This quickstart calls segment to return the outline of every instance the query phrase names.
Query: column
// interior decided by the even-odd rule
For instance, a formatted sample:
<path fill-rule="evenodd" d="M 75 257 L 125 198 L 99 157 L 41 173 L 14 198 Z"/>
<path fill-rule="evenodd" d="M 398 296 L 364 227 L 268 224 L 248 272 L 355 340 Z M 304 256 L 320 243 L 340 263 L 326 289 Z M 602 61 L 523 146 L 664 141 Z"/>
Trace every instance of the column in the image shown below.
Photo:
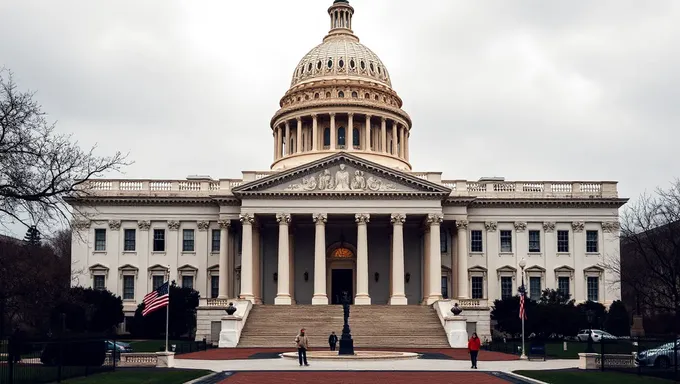
<path fill-rule="evenodd" d="M 348 125 L 347 140 L 348 138 L 347 146 L 347 150 L 351 151 L 354 150 L 353 145 L 354 140 L 353 139 L 353 113 L 348 113 Z"/>
<path fill-rule="evenodd" d="M 296 145 L 295 152 L 297 153 L 301 153 L 302 151 L 303 146 L 302 141 L 302 120 L 299 116 L 297 119 L 297 123 L 296 134 L 297 134 L 296 141 Z"/>
<path fill-rule="evenodd" d="M 407 299 L 405 295 L 404 270 L 404 251 L 403 228 L 406 218 L 406 214 L 391 214 L 391 220 L 393 227 L 393 236 L 391 272 L 392 276 L 391 280 L 392 286 L 392 294 L 390 298 L 390 305 L 407 305 Z"/>
<path fill-rule="evenodd" d="M 285 136 L 283 141 L 284 145 L 283 148 L 285 148 L 285 155 L 287 155 L 291 154 L 290 147 L 290 125 L 288 121 L 286 121 L 285 124 Z"/>
<path fill-rule="evenodd" d="M 468 287 L 468 248 L 467 243 L 468 235 L 467 231 L 468 227 L 468 220 L 456 220 L 457 234 L 458 273 L 458 299 L 465 299 L 469 298 Z"/>
<path fill-rule="evenodd" d="M 262 304 L 262 278 L 261 250 L 260 243 L 261 235 L 259 223 L 256 219 L 252 226 L 252 238 L 253 268 L 253 288 L 254 304 Z"/>
<path fill-rule="evenodd" d="M 364 150 L 369 151 L 371 150 L 371 141 L 372 143 L 371 134 L 371 115 L 366 114 L 366 120 L 364 134 L 365 142 L 365 146 Z"/>
<path fill-rule="evenodd" d="M 381 120 L 381 152 L 386 154 L 387 150 L 387 146 L 386 125 L 386 118 L 383 117 Z"/>
<path fill-rule="evenodd" d="M 356 288 L 357 290 L 354 302 L 355 305 L 371 305 L 371 299 L 368 290 L 369 279 L 368 272 L 368 254 L 367 225 L 370 220 L 370 214 L 355 214 L 355 220 L 357 223 L 357 266 L 356 268 L 357 280 Z"/>
<path fill-rule="evenodd" d="M 440 225 L 443 220 L 443 216 L 440 212 L 436 214 L 428 214 L 427 221 L 430 228 L 430 242 L 429 249 L 430 253 L 429 268 L 429 293 L 427 301 L 427 305 L 431 305 L 437 301 L 442 300 L 441 291 L 441 259 L 440 236 Z"/>
<path fill-rule="evenodd" d="M 325 229 L 325 225 L 327 221 L 327 214 L 323 213 L 317 213 L 312 215 L 312 219 L 315 224 L 314 273 L 314 294 L 312 300 L 312 305 L 328 305 L 328 299 L 326 291 L 326 260 Z"/>
<path fill-rule="evenodd" d="M 317 114 L 313 114 L 312 116 L 313 120 L 312 127 L 312 150 L 317 152 L 318 148 L 318 144 L 319 140 L 318 133 L 318 119 Z"/>
<path fill-rule="evenodd" d="M 405 160 L 408 161 L 409 161 L 410 156 L 409 153 L 409 135 L 410 135 L 407 129 L 408 128 L 404 128 L 406 131 L 404 135 L 405 139 L 404 146 L 405 144 Z"/>
<path fill-rule="evenodd" d="M 288 226 L 291 221 L 291 214 L 283 213 L 276 214 L 276 219 L 279 225 L 278 254 L 278 289 L 275 301 L 275 305 L 291 305 L 292 303 L 290 292 L 290 255 Z"/>
<path fill-rule="evenodd" d="M 274 151 L 273 156 L 275 161 L 276 160 L 278 159 L 278 143 L 277 139 L 278 135 L 278 129 L 275 127 L 274 126 L 273 133 Z"/>
<path fill-rule="evenodd" d="M 230 278 L 230 271 L 228 267 L 228 261 L 229 239 L 228 233 L 230 226 L 230 220 L 219 220 L 218 224 L 220 228 L 219 269 L 219 282 L 218 299 L 228 299 L 228 287 Z"/>
<path fill-rule="evenodd" d="M 335 150 L 336 146 L 336 141 L 337 135 L 335 125 L 335 113 L 331 113 L 330 116 L 330 150 Z"/>
<path fill-rule="evenodd" d="M 241 267 L 241 291 L 240 296 L 242 299 L 249 300 L 254 304 L 255 299 L 253 292 L 253 245 L 252 226 L 254 222 L 254 215 L 245 213 L 240 215 L 240 220 L 242 224 L 242 244 Z"/>
<path fill-rule="evenodd" d="M 429 274 L 430 256 L 430 229 L 426 224 L 424 228 L 423 241 L 423 257 L 422 282 L 422 304 L 426 304 L 429 293 L 429 282 L 430 278 Z"/>
<path fill-rule="evenodd" d="M 400 157 L 405 159 L 405 137 L 404 133 L 405 127 L 401 126 L 400 128 L 399 126 L 399 135 L 398 133 L 399 141 L 399 150 L 398 152 Z"/>
<path fill-rule="evenodd" d="M 393 121 L 392 128 L 392 154 L 397 157 L 398 149 L 397 150 L 398 143 L 398 123 L 395 121 Z"/>

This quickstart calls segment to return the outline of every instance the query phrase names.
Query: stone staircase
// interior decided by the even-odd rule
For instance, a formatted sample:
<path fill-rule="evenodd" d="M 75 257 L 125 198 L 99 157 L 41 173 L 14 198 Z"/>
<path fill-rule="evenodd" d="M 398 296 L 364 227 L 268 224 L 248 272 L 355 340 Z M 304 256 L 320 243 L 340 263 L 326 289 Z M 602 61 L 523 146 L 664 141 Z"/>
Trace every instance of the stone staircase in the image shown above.
<path fill-rule="evenodd" d="M 353 306 L 350 310 L 350 325 L 355 347 L 392 348 L 449 348 L 448 341 L 440 321 L 434 309 L 429 306 L 412 305 L 404 306 L 373 305 L 369 306 Z M 297 305 L 289 306 L 257 305 L 252 308 L 242 332 L 238 347 L 294 347 L 294 338 L 300 328 L 305 328 L 310 340 L 311 347 L 327 347 L 327 338 L 333 330 L 340 339 L 343 323 L 343 306 L 333 305 L 325 306 Z"/>

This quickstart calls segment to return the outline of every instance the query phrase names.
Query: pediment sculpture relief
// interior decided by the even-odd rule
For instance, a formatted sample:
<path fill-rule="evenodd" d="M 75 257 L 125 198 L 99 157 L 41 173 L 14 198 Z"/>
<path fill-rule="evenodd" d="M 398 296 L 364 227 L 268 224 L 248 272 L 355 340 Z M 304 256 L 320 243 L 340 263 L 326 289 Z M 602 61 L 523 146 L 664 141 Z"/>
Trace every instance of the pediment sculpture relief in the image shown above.
<path fill-rule="evenodd" d="M 287 191 L 337 191 L 341 192 L 354 191 L 366 191 L 370 192 L 387 191 L 394 191 L 398 189 L 395 184 L 372 175 L 366 175 L 364 171 L 350 169 L 344 164 L 340 164 L 337 170 L 327 168 L 318 174 L 305 177 L 298 183 L 290 184 L 284 189 Z"/>

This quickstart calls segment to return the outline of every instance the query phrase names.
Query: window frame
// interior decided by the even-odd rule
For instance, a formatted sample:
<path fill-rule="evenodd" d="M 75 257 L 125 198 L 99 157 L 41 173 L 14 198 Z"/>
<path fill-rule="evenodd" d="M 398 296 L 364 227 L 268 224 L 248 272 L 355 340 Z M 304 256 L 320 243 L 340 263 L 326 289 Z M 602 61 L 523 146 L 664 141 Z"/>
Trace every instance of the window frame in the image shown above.
<path fill-rule="evenodd" d="M 136 228 L 123 228 L 123 252 L 126 253 L 133 253 L 137 251 L 136 246 L 136 242 L 137 232 Z M 131 240 L 127 238 L 128 232 L 129 234 L 131 230 L 133 237 Z M 128 249 L 128 241 L 132 241 L 132 249 Z"/>
<path fill-rule="evenodd" d="M 211 253 L 215 254 L 215 253 L 220 253 L 222 244 L 221 243 L 221 229 L 212 228 L 211 231 Z"/>
<path fill-rule="evenodd" d="M 94 273 L 92 277 L 92 288 L 95 290 L 107 290 L 106 281 L 106 274 L 102 273 Z M 102 285 L 99 289 L 97 286 L 97 281 L 100 277 L 102 281 Z"/>
<path fill-rule="evenodd" d="M 448 236 L 448 232 L 446 228 L 440 227 L 440 252 L 444 254 L 449 252 L 448 251 L 448 245 L 449 241 Z"/>
<path fill-rule="evenodd" d="M 558 229 L 555 236 L 556 240 L 556 252 L 559 254 L 569 254 L 570 252 L 570 231 L 567 229 Z M 562 239 L 560 239 L 560 234 L 566 234 L 566 240 Z M 564 248 L 560 248 L 561 245 L 564 245 L 564 241 L 566 241 L 566 251 Z"/>
<path fill-rule="evenodd" d="M 471 229 L 470 232 L 470 253 L 480 254 L 484 252 L 484 238 L 483 231 L 480 229 Z M 474 246 L 476 241 L 478 241 L 474 239 L 474 234 L 479 234 L 479 241 L 478 239 L 479 250 L 475 250 Z"/>
<path fill-rule="evenodd" d="M 513 280 L 511 276 L 509 276 L 501 275 L 499 281 L 500 294 L 499 296 L 501 300 L 514 296 L 514 284 Z M 510 292 L 508 296 L 504 295 L 504 287 L 503 282 L 508 280 L 509 278 L 510 284 Z"/>
<path fill-rule="evenodd" d="M 470 292 L 472 300 L 473 299 L 483 299 L 485 298 L 484 291 L 485 293 L 484 282 L 484 277 L 482 276 L 471 276 L 470 278 L 471 288 Z M 475 292 L 475 281 L 478 281 L 480 285 L 479 289 L 481 290 L 479 297 L 476 297 Z"/>
<path fill-rule="evenodd" d="M 528 238 L 528 253 L 536 254 L 540 254 L 541 252 L 541 231 L 538 229 L 530 229 L 527 234 Z M 537 248 L 532 248 L 532 241 L 538 242 L 537 243 Z M 537 235 L 537 239 L 536 240 L 532 240 L 532 234 L 536 234 Z"/>
<path fill-rule="evenodd" d="M 528 276 L 528 280 L 529 285 L 528 296 L 531 300 L 535 301 L 539 301 L 541 297 L 543 288 L 543 280 L 541 276 Z M 534 287 L 533 283 L 537 281 L 538 283 L 538 290 L 537 295 L 534 295 Z"/>
<path fill-rule="evenodd" d="M 562 292 L 560 282 L 564 279 L 566 279 L 567 285 L 567 291 L 566 293 L 568 298 L 571 298 L 571 278 L 568 276 L 563 276 L 557 275 L 556 278 L 556 290 L 564 295 L 564 292 Z"/>
<path fill-rule="evenodd" d="M 556 289 L 559 289 L 559 278 L 564 277 L 569 279 L 569 288 L 570 298 L 574 298 L 574 288 L 573 284 L 574 280 L 574 270 L 572 267 L 565 265 L 555 268 L 554 272 L 555 274 L 555 279 Z"/>
<path fill-rule="evenodd" d="M 165 228 L 153 228 L 152 233 L 151 231 L 152 239 L 152 253 L 165 253 L 167 250 L 167 229 Z M 158 249 L 157 246 L 157 241 L 162 241 L 162 249 Z M 163 239 L 157 239 L 156 236 L 157 233 L 162 233 L 162 235 Z"/>
<path fill-rule="evenodd" d="M 123 274 L 121 278 L 121 288 L 122 294 L 121 296 L 123 301 L 135 301 L 136 289 L 136 279 L 135 275 L 127 273 L 128 274 Z M 126 292 L 127 294 L 126 288 L 127 290 L 126 283 L 126 279 L 130 279 L 132 283 L 132 288 L 131 297 L 127 297 Z"/>
<path fill-rule="evenodd" d="M 518 272 L 517 269 L 509 265 L 507 265 L 497 269 L 497 273 L 498 289 L 497 293 L 499 299 L 503 300 L 503 288 L 502 284 L 503 278 L 510 278 L 511 284 L 511 290 L 510 297 L 514 296 L 517 292 L 517 283 L 516 281 Z"/>
<path fill-rule="evenodd" d="M 192 228 L 182 228 L 182 253 L 196 253 L 196 230 Z M 190 239 L 187 239 L 187 234 L 191 234 Z"/>
<path fill-rule="evenodd" d="M 586 276 L 586 301 L 599 302 L 600 302 L 599 297 L 600 299 L 600 277 L 598 276 Z M 592 279 L 594 279 L 596 283 L 594 287 L 595 293 L 595 300 L 591 299 L 591 283 Z"/>
<path fill-rule="evenodd" d="M 107 251 L 107 232 L 106 228 L 94 228 L 94 241 L 93 248 L 94 252 L 99 252 L 103 253 Z M 98 234 L 103 234 L 103 239 L 98 239 Z"/>
<path fill-rule="evenodd" d="M 218 298 L 219 296 L 219 275 L 217 275 L 211 274 L 213 275 L 209 275 L 209 281 L 208 279 L 210 299 L 211 298 Z M 217 282 L 215 286 L 213 286 L 213 279 L 216 279 Z"/>
<path fill-rule="evenodd" d="M 193 290 L 195 290 L 195 276 L 193 275 L 187 274 L 183 274 L 181 277 L 181 287 L 184 288 L 190 288 Z M 187 287 L 185 283 L 185 279 L 191 279 L 191 286 L 189 287 Z"/>
<path fill-rule="evenodd" d="M 510 254 L 514 253 L 513 250 L 513 245 L 514 247 L 513 240 L 513 231 L 509 229 L 499 229 L 499 253 L 504 254 Z M 507 235 L 505 239 L 505 241 L 509 241 L 509 251 L 508 248 L 504 249 L 504 235 Z"/>
<path fill-rule="evenodd" d="M 598 254 L 599 252 L 599 232 L 598 230 L 594 230 L 588 229 L 590 230 L 586 230 L 585 249 L 586 254 Z M 589 235 L 594 234 L 595 235 L 594 240 L 589 239 Z M 589 246 L 591 246 L 593 241 L 594 241 L 594 250 Z"/>

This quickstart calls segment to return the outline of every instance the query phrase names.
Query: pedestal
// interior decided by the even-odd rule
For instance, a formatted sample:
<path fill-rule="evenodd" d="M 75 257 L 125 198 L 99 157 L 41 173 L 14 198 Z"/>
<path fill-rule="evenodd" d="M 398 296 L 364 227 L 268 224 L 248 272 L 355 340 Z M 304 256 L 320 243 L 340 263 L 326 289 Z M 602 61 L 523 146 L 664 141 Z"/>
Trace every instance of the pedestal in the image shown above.
<path fill-rule="evenodd" d="M 240 316 L 229 315 L 222 317 L 218 348 L 233 348 L 237 346 L 240 337 L 239 330 L 239 325 L 242 319 Z"/>
<path fill-rule="evenodd" d="M 156 352 L 157 358 L 157 362 L 156 367 L 159 368 L 173 368 L 174 366 L 174 357 L 175 353 L 173 352 L 169 352 L 164 351 L 160 352 Z"/>
<path fill-rule="evenodd" d="M 449 343 L 452 348 L 467 348 L 468 346 L 467 322 L 465 317 L 457 316 L 451 316 L 446 318 L 447 326 L 447 335 Z"/>
<path fill-rule="evenodd" d="M 292 299 L 290 295 L 280 295 L 275 297 L 275 305 L 292 305 Z"/>
<path fill-rule="evenodd" d="M 348 324 L 345 324 L 343 327 L 342 335 L 339 342 L 340 344 L 339 351 L 338 355 L 354 355 L 353 342 L 351 335 L 350 329 Z"/>
<path fill-rule="evenodd" d="M 643 317 L 638 315 L 634 315 L 633 318 L 633 323 L 631 329 L 631 337 L 644 337 L 645 333 L 643 323 Z"/>
<path fill-rule="evenodd" d="M 327 305 L 329 304 L 328 297 L 325 295 L 314 295 L 312 298 L 312 305 Z"/>
<path fill-rule="evenodd" d="M 408 303 L 407 298 L 404 296 L 392 296 L 390 299 L 389 304 L 392 305 L 407 305 Z"/>
<path fill-rule="evenodd" d="M 354 305 L 371 305 L 371 300 L 370 296 L 366 295 L 356 295 L 354 301 Z"/>

